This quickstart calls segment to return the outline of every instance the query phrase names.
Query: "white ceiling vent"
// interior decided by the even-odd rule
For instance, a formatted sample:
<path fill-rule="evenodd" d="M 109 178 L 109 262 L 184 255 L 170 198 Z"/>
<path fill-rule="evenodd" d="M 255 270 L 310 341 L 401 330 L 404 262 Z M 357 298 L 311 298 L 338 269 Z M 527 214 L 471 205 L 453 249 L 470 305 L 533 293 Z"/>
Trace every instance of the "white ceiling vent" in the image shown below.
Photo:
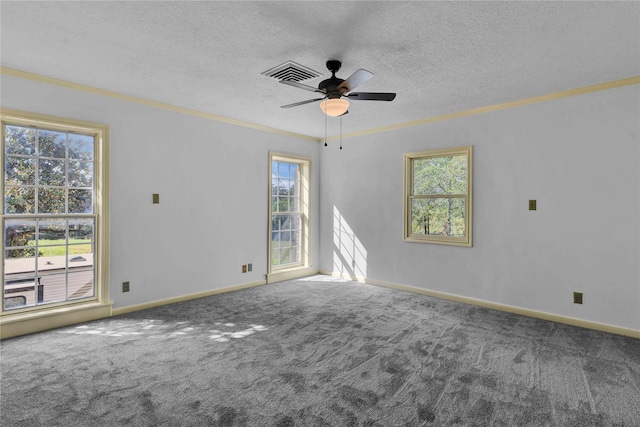
<path fill-rule="evenodd" d="M 304 66 L 292 61 L 287 61 L 287 62 L 272 68 L 262 73 L 265 76 L 274 78 L 278 80 L 282 80 L 298 82 L 314 78 L 320 77 L 322 74 L 308 67 Z"/>

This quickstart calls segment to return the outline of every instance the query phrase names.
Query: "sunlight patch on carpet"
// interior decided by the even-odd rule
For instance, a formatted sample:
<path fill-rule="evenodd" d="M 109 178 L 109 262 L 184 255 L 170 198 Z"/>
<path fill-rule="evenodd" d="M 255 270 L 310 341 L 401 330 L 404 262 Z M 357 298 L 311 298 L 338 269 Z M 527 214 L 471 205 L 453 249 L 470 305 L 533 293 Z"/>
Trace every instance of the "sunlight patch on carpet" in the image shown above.
<path fill-rule="evenodd" d="M 246 328 L 238 330 L 239 324 L 228 322 L 215 322 L 216 329 L 211 329 L 211 325 L 203 324 L 192 324 L 183 321 L 177 322 L 169 322 L 152 319 L 145 319 L 141 321 L 118 321 L 106 326 L 99 326 L 79 325 L 75 327 L 59 331 L 60 334 L 85 335 L 95 335 L 115 337 L 134 336 L 153 338 L 192 337 L 206 336 L 215 342 L 226 342 L 230 340 L 243 338 L 258 332 L 268 331 L 267 327 L 263 325 L 251 324 Z"/>

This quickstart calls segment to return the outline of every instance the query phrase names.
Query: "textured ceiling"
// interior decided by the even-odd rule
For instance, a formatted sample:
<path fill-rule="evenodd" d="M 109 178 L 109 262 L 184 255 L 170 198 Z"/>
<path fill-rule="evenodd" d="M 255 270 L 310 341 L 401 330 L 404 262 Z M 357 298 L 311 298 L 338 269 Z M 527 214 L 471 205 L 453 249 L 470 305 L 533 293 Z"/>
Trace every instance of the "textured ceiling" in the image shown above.
<path fill-rule="evenodd" d="M 344 66 L 337 76 L 345 78 L 360 67 L 375 73 L 375 77 L 359 87 L 357 91 L 398 93 L 394 102 L 354 101 L 342 125 L 346 134 L 529 97 L 640 75 L 640 2 L 384 2 L 149 2 L 16 2 L 0 1 L 2 66 L 297 133 L 318 137 L 324 136 L 324 118 L 316 103 L 283 110 L 279 106 L 316 97 L 314 93 L 281 84 L 261 73 L 290 59 L 322 73 L 323 77 L 303 82 L 315 86 L 330 75 L 324 66 L 327 59 L 340 59 Z M 338 119 L 329 119 L 329 134 L 336 134 Z"/>

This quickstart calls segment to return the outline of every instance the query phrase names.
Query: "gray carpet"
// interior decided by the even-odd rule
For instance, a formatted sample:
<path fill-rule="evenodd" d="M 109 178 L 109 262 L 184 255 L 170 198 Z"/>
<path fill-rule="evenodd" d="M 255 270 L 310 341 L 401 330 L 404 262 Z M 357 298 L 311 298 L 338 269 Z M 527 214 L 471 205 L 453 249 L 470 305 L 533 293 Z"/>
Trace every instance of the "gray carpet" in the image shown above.
<path fill-rule="evenodd" d="M 309 279 L 279 283 L 166 306 L 76 326 L 6 340 L 1 343 L 1 425 L 6 426 L 505 426 L 640 426 L 640 340 L 553 323 L 359 283 L 338 281 L 320 275 Z"/>

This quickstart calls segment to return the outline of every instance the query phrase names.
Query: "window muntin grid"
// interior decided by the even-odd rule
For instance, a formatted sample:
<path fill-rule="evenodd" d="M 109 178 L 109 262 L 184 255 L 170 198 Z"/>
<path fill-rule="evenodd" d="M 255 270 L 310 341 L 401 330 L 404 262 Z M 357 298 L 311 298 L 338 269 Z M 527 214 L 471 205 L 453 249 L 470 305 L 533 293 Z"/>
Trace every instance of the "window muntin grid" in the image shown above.
<path fill-rule="evenodd" d="M 303 263 L 302 255 L 303 239 L 303 213 L 301 207 L 301 164 L 282 160 L 272 160 L 271 169 L 272 173 L 271 184 L 271 225 L 270 256 L 271 268 L 287 267 Z"/>
<path fill-rule="evenodd" d="M 472 246 L 472 146 L 448 149 L 434 150 L 405 154 L 405 203 L 404 240 L 412 242 L 432 243 L 463 246 Z"/>
<path fill-rule="evenodd" d="M 3 311 L 46 304 L 96 298 L 94 255 L 97 217 L 94 213 L 95 193 L 95 157 L 96 135 L 7 123 L 3 123 L 3 247 Z"/>

